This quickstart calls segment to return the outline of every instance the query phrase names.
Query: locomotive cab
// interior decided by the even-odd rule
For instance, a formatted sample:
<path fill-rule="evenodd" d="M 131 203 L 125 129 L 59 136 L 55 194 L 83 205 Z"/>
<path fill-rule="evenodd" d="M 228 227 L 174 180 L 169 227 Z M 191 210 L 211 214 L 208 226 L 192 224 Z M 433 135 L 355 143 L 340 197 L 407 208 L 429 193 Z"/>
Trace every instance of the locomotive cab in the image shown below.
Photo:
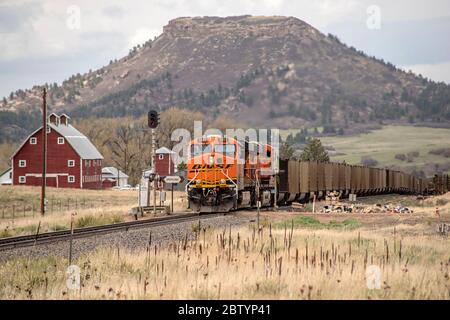
<path fill-rule="evenodd" d="M 195 211 L 206 212 L 226 212 L 237 208 L 238 190 L 237 181 L 242 169 L 237 162 L 237 158 L 239 145 L 235 139 L 218 136 L 209 136 L 201 139 L 193 140 L 189 147 L 190 153 L 187 167 L 188 171 L 188 183 L 186 187 L 189 201 L 189 207 Z"/>

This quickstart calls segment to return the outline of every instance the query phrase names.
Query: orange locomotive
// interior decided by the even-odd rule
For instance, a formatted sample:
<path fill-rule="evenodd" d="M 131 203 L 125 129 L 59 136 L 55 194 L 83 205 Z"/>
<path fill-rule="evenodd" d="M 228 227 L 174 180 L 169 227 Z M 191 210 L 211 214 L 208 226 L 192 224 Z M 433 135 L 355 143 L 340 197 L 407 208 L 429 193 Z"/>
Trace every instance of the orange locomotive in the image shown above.
<path fill-rule="evenodd" d="M 246 141 L 242 144 L 233 138 L 213 135 L 192 140 L 189 146 L 189 157 L 187 165 L 188 176 L 188 183 L 186 187 L 190 208 L 198 212 L 226 212 L 237 209 L 255 207 L 259 198 L 262 206 L 272 206 L 275 198 L 275 176 L 272 169 L 272 149 L 270 145 L 263 145 L 261 149 L 259 143 Z"/>

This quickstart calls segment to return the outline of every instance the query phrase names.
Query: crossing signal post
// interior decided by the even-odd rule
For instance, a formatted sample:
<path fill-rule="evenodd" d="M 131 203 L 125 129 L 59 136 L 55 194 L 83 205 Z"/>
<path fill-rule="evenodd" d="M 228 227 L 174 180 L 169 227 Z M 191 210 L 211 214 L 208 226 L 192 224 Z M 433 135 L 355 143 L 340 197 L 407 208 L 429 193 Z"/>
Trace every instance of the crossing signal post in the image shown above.
<path fill-rule="evenodd" d="M 156 179 L 155 160 L 154 162 L 155 154 L 155 146 L 156 142 L 155 131 L 159 123 L 159 115 L 157 111 L 155 110 L 150 110 L 148 113 L 148 127 L 151 128 L 151 135 L 152 139 L 151 146 L 151 165 L 152 171 L 150 175 L 149 176 L 148 188 L 150 188 L 150 184 L 152 181 L 153 187 L 153 213 L 156 214 Z M 150 197 L 148 197 L 148 205 L 150 205 Z M 153 179 L 150 178 L 151 175 Z"/>

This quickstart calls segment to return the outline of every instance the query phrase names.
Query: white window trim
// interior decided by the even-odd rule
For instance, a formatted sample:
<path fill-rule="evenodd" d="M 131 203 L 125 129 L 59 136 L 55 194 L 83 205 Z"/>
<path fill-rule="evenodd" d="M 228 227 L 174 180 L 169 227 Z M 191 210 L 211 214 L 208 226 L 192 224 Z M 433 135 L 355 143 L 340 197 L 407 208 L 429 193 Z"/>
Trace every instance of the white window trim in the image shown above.
<path fill-rule="evenodd" d="M 19 176 L 19 183 L 22 184 L 26 183 L 26 176 Z"/>
<path fill-rule="evenodd" d="M 30 140 L 30 144 L 35 145 L 37 144 L 37 138 L 35 137 L 31 137 Z"/>
<path fill-rule="evenodd" d="M 75 176 L 71 175 L 69 175 L 68 178 L 68 183 L 75 183 Z"/>
<path fill-rule="evenodd" d="M 68 160 L 67 165 L 69 167 L 75 167 L 75 160 Z"/>
<path fill-rule="evenodd" d="M 20 168 L 25 168 L 26 166 L 26 160 L 19 160 L 18 165 Z"/>
<path fill-rule="evenodd" d="M 62 145 L 66 142 L 65 141 L 64 137 L 58 137 L 57 140 L 57 144 Z M 61 141 L 63 142 L 60 142 Z"/>
<path fill-rule="evenodd" d="M 164 154 L 159 154 L 159 160 L 163 160 L 164 158 Z"/>
<path fill-rule="evenodd" d="M 48 124 L 47 126 L 47 133 L 50 133 L 51 132 L 51 128 Z"/>

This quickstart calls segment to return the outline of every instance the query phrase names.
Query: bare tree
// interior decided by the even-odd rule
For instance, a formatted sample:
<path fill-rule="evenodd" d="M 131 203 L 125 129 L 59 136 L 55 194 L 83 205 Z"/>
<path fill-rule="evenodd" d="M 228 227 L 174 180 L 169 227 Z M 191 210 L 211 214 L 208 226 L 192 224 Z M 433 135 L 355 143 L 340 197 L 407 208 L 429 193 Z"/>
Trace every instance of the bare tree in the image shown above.
<path fill-rule="evenodd" d="M 160 123 L 157 129 L 157 138 L 159 146 L 164 146 L 170 149 L 178 142 L 174 141 L 171 141 L 171 137 L 172 133 L 175 129 L 182 128 L 189 130 L 192 135 L 195 120 L 205 120 L 203 113 L 188 111 L 190 110 L 173 107 L 168 109 L 161 113 L 160 119 Z M 204 129 L 207 127 L 204 123 Z"/>
<path fill-rule="evenodd" d="M 116 135 L 109 140 L 109 145 L 111 149 L 112 155 L 112 160 L 116 165 L 120 169 L 126 173 L 129 173 L 134 161 L 139 152 L 139 149 L 135 147 L 135 143 L 134 140 L 136 136 L 136 133 L 132 125 L 130 123 L 121 125 L 116 129 Z"/>

